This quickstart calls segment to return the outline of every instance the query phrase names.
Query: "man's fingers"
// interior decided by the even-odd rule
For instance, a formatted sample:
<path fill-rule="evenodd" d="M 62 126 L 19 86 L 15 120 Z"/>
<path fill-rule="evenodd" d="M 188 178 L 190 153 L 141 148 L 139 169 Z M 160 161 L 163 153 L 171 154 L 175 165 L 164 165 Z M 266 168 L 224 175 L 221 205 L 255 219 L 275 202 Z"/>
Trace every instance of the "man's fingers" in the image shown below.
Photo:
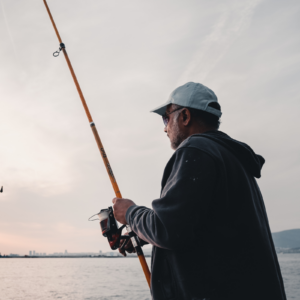
<path fill-rule="evenodd" d="M 131 241 L 129 241 L 124 248 L 128 253 L 135 253 L 136 251 L 134 247 L 133 246 Z"/>
<path fill-rule="evenodd" d="M 120 240 L 120 246 L 121 244 L 120 248 L 126 249 L 126 248 L 128 241 L 129 240 L 125 240 L 124 239 Z M 124 245 L 126 244 L 126 246 Z"/>
<path fill-rule="evenodd" d="M 136 253 L 135 247 L 134 249 L 133 247 L 129 249 L 126 249 L 126 252 L 131 253 Z"/>
<path fill-rule="evenodd" d="M 126 256 L 126 251 L 123 249 L 119 248 L 119 253 L 120 253 L 124 256 L 126 257 L 127 255 Z"/>
<path fill-rule="evenodd" d="M 116 197 L 112 200 L 113 204 L 113 207 L 115 219 L 122 224 L 127 224 L 126 217 L 126 213 L 129 207 L 135 205 L 135 203 L 131 200 L 122 198 L 118 198 Z"/>
<path fill-rule="evenodd" d="M 129 244 L 125 244 L 127 245 L 124 247 L 126 251 L 134 251 L 135 248 L 133 246 L 131 242 L 127 243 Z"/>
<path fill-rule="evenodd" d="M 124 199 L 115 197 L 114 199 L 113 197 L 112 203 L 115 204 L 116 204 L 116 202 L 120 201 L 118 200 L 122 200 Z"/>
<path fill-rule="evenodd" d="M 126 256 L 126 252 L 131 253 L 136 253 L 136 251 L 132 244 L 131 240 L 127 240 L 123 239 L 121 240 L 120 241 L 120 245 L 121 245 L 119 249 L 119 251 L 122 255 Z M 125 234 L 128 235 L 128 233 Z M 125 243 L 125 247 L 124 245 Z"/>

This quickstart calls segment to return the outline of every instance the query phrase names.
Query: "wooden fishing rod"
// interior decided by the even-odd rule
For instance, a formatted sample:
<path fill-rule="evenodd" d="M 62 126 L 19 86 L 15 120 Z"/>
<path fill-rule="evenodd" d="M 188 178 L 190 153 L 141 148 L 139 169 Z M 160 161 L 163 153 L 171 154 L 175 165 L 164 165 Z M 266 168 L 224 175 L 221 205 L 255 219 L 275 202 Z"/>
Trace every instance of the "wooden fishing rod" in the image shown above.
<path fill-rule="evenodd" d="M 122 198 L 122 196 L 115 177 L 113 173 L 112 169 L 102 143 L 91 115 L 86 102 L 79 84 L 67 53 L 66 51 L 65 44 L 63 43 L 55 23 L 47 3 L 46 0 L 43 0 L 51 21 L 60 44 L 59 51 L 54 52 L 53 56 L 58 56 L 60 51 L 62 51 L 64 55 L 71 73 L 82 103 L 88 119 L 93 133 L 101 155 L 104 163 L 116 196 L 118 198 Z M 144 255 L 142 250 L 140 244 L 138 237 L 134 235 L 129 225 L 127 225 L 126 228 L 131 238 L 132 243 L 135 248 L 147 281 L 150 288 L 151 274 Z"/>

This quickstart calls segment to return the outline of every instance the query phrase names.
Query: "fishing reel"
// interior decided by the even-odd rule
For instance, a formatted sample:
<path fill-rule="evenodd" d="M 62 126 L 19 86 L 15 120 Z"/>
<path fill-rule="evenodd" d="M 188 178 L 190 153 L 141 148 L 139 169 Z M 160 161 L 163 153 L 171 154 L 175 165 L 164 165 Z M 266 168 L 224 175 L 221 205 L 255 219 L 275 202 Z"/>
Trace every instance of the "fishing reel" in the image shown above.
<path fill-rule="evenodd" d="M 129 241 L 130 237 L 129 235 L 122 235 L 122 231 L 125 227 L 127 225 L 123 225 L 119 228 L 118 224 L 114 216 L 112 207 L 107 208 L 109 209 L 103 209 L 96 215 L 99 217 L 101 230 L 102 230 L 102 235 L 107 238 L 110 246 L 112 250 L 116 250 L 116 249 L 120 248 L 120 242 L 121 240 L 125 240 L 125 241 L 121 247 L 121 249 L 123 249 L 127 243 Z"/>

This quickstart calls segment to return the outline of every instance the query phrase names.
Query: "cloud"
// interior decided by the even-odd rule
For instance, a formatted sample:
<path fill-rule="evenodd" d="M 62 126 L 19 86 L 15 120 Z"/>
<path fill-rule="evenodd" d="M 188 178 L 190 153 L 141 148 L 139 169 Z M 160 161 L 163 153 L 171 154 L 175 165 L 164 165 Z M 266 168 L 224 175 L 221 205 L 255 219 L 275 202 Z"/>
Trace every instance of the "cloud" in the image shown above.
<path fill-rule="evenodd" d="M 8 35 L 9 35 L 10 40 L 12 47 L 14 53 L 16 58 L 17 58 L 17 53 L 15 45 L 13 36 L 10 29 L 8 21 L 6 15 L 4 6 L 3 1 L 4 0 L 0 0 L 0 4 L 3 17 L 3 21 L 4 20 Z"/>
<path fill-rule="evenodd" d="M 236 1 L 232 4 L 224 4 L 222 13 L 210 32 L 199 45 L 190 62 L 178 81 L 178 84 L 182 84 L 189 81 L 204 82 L 206 78 L 222 58 L 235 41 L 250 25 L 252 16 L 256 7 L 260 4 L 261 0 L 249 0 L 247 1 Z"/>

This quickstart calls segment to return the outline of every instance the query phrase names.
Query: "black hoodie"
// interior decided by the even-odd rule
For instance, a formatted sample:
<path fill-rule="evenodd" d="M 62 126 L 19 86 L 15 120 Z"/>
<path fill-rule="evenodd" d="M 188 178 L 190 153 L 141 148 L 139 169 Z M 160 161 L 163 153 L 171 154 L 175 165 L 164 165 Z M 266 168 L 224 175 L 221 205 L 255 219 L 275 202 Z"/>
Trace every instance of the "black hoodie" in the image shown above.
<path fill-rule="evenodd" d="M 259 178 L 264 160 L 261 156 L 255 154 L 248 145 L 232 139 L 227 135 L 219 131 L 213 131 L 202 134 L 195 134 L 185 140 L 175 152 L 166 166 L 162 181 L 161 198 L 152 202 L 153 209 L 140 206 L 131 206 L 126 213 L 126 220 L 133 230 L 142 240 L 153 245 L 152 262 L 151 293 L 154 300 L 176 299 L 181 300 L 201 300 L 205 298 L 215 300 L 282 300 L 286 299 L 281 273 L 270 230 L 262 195 L 254 177 Z"/>

